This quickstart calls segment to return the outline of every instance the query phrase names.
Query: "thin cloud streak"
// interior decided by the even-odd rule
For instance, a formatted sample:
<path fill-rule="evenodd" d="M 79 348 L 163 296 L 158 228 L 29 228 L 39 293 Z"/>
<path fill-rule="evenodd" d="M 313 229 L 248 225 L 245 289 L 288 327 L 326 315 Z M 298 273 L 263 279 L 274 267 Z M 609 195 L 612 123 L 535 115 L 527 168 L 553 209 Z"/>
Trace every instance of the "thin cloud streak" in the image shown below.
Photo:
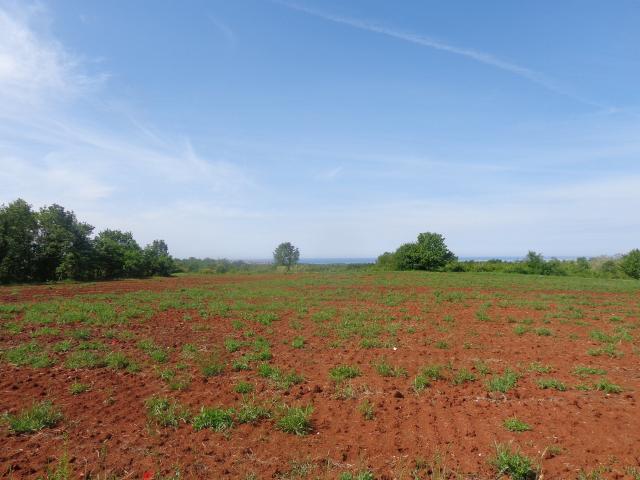
<path fill-rule="evenodd" d="M 392 28 L 368 21 L 335 15 L 284 0 L 273 0 L 274 2 L 290 9 L 305 13 L 309 15 L 362 30 L 384 35 L 432 49 L 462 56 L 477 62 L 497 68 L 523 78 L 544 88 L 554 93 L 567 97 L 584 104 L 601 109 L 607 114 L 615 113 L 619 110 L 614 107 L 589 100 L 570 92 L 556 83 L 543 74 L 531 69 L 499 58 L 491 54 L 467 48 L 459 47 L 425 36 Z"/>

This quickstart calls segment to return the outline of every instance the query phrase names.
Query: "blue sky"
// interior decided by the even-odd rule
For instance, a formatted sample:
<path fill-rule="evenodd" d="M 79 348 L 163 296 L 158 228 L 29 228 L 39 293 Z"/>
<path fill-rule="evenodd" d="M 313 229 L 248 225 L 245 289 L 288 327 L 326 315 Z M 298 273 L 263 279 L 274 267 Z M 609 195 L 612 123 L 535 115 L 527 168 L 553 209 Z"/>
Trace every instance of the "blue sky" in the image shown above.
<path fill-rule="evenodd" d="M 22 196 L 36 207 L 58 202 L 98 228 L 115 227 L 132 231 L 141 243 L 164 237 L 174 255 L 243 258 L 268 258 L 277 242 L 292 241 L 306 257 L 371 257 L 414 238 L 422 230 L 444 233 L 452 250 L 460 256 L 521 255 L 531 248 L 550 256 L 614 254 L 640 246 L 640 33 L 640 3 L 636 0 L 602 1 L 369 1 L 269 0 L 150 2 L 64 0 L 33 3 L 0 0 L 0 204 Z"/>

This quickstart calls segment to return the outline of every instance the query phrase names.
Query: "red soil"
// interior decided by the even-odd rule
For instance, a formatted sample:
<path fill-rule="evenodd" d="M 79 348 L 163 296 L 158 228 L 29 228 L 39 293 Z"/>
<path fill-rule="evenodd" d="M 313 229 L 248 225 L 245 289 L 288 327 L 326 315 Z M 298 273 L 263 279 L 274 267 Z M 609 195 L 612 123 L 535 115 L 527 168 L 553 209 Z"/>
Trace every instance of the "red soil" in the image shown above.
<path fill-rule="evenodd" d="M 640 383 L 639 356 L 632 351 L 633 343 L 617 345 L 624 355 L 618 358 L 588 356 L 586 351 L 599 345 L 587 337 L 591 327 L 556 322 L 549 325 L 555 336 L 513 335 L 513 325 L 505 319 L 535 318 L 538 328 L 544 312 L 512 307 L 490 309 L 491 322 L 479 322 L 474 315 L 480 302 L 473 300 L 468 305 L 444 302 L 425 315 L 424 328 L 412 334 L 400 329 L 398 348 L 362 349 L 355 340 L 338 349 L 329 346 L 335 337 L 315 337 L 315 325 L 307 318 L 296 332 L 289 325 L 294 313 L 285 311 L 272 326 L 273 364 L 285 369 L 294 368 L 303 374 L 306 382 L 281 393 L 254 372 L 233 372 L 228 368 L 223 376 L 204 379 L 194 367 L 192 385 L 185 391 L 171 392 L 150 366 L 135 375 L 106 369 L 69 371 L 61 362 L 48 369 L 17 368 L 0 362 L 0 412 L 14 413 L 40 399 L 54 399 L 66 418 L 57 427 L 29 435 L 10 435 L 6 427 L 0 427 L 0 474 L 8 478 L 42 478 L 48 465 L 52 469 L 65 451 L 77 478 L 142 478 L 145 471 L 170 475 L 179 467 L 182 478 L 245 478 L 251 471 L 259 478 L 277 478 L 290 470 L 293 462 L 310 462 L 310 478 L 337 478 L 340 472 L 370 469 L 379 479 L 410 478 L 418 458 L 431 463 L 438 454 L 445 465 L 465 478 L 496 478 L 489 461 L 496 442 L 510 442 L 541 463 L 544 479 L 577 478 L 578 472 L 604 468 L 603 478 L 630 478 L 627 467 L 640 467 L 640 411 L 635 394 Z M 277 431 L 272 420 L 255 425 L 238 425 L 227 434 L 196 430 L 184 423 L 176 429 L 149 426 L 143 401 L 158 393 L 177 399 L 196 413 L 202 405 L 236 407 L 242 398 L 232 388 L 240 379 L 256 383 L 256 396 L 264 400 L 280 395 L 287 404 L 314 405 L 312 435 L 296 436 Z M 215 288 L 234 282 L 269 282 L 270 276 L 221 276 L 95 283 L 90 285 L 57 285 L 0 289 L 0 302 L 5 303 L 100 293 L 120 293 L 142 290 L 158 291 L 192 287 Z M 207 319 L 214 329 L 194 332 L 180 310 L 157 313 L 151 320 L 128 326 L 139 338 L 153 338 L 156 343 L 173 348 L 172 361 L 179 361 L 178 351 L 185 342 L 210 350 L 228 336 L 238 336 L 229 319 Z M 484 379 L 456 386 L 449 380 L 437 381 L 418 396 L 412 389 L 413 376 L 426 364 L 448 364 L 473 370 L 474 359 L 483 359 L 495 373 L 510 367 L 525 372 L 515 389 L 505 394 L 487 392 Z M 555 377 L 571 387 L 583 381 L 570 373 L 578 363 L 606 369 L 608 380 L 625 388 L 621 394 L 574 390 L 541 390 L 535 382 L 542 377 Z M 356 399 L 338 400 L 328 371 L 337 364 L 358 365 L 363 374 L 351 382 L 359 393 Z M 637 308 L 639 295 L 572 292 L 598 305 L 581 307 L 587 320 L 596 315 L 607 301 L 626 302 L 619 310 Z M 406 368 L 409 377 L 382 378 L 371 364 L 384 356 L 393 364 Z M 532 426 L 531 432 L 511 433 L 501 426 L 505 418 L 515 416 Z M 134 342 L 115 341 L 118 349 L 141 362 L 148 361 Z M 365 397 L 375 405 L 375 420 L 366 421 L 357 408 Z M 3 349 L 29 340 L 27 332 L 16 336 L 0 335 L 0 345 Z M 410 302 L 394 307 L 399 317 L 420 313 L 421 305 Z M 554 365 L 553 374 L 526 372 L 531 361 Z M 77 380 L 93 386 L 87 393 L 72 396 L 68 386 Z M 433 325 L 447 314 L 455 318 L 455 325 L 445 332 Z M 324 305 L 371 307 L 380 306 L 362 302 L 326 301 Z M 292 349 L 287 342 L 299 334 L 308 341 L 304 349 Z M 439 339 L 450 344 L 448 350 L 434 347 Z M 356 283 L 353 291 L 374 288 Z M 304 290 L 325 288 L 306 285 Z M 417 290 L 392 288 L 396 292 Z M 261 334 L 261 327 L 250 327 Z"/>

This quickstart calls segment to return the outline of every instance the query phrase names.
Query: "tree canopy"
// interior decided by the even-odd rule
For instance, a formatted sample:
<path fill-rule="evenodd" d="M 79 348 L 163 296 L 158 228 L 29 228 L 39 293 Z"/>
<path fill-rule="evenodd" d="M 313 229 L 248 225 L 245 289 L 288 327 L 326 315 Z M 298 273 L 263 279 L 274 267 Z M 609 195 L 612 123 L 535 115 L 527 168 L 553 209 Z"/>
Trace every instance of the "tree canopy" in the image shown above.
<path fill-rule="evenodd" d="M 92 237 L 94 227 L 77 219 L 74 213 L 56 204 L 35 211 L 21 198 L 9 204 L 0 206 L 0 283 L 60 280 L 69 279 L 84 280 L 107 279 L 129 277 L 142 277 L 154 275 L 169 275 L 174 269 L 173 259 L 169 254 L 167 244 L 162 240 L 156 240 L 142 249 L 130 233 L 117 230 L 105 230 Z"/>
<path fill-rule="evenodd" d="M 277 247 L 273 253 L 274 263 L 279 266 L 285 266 L 288 270 L 299 261 L 299 250 L 289 242 L 284 242 L 277 246 Z"/>
<path fill-rule="evenodd" d="M 428 232 L 418 234 L 417 242 L 403 244 L 393 253 L 386 252 L 378 258 L 378 265 L 388 268 L 403 270 L 437 270 L 441 269 L 450 262 L 455 261 L 457 258 L 448 248 L 445 243 L 445 239 L 441 234 Z"/>

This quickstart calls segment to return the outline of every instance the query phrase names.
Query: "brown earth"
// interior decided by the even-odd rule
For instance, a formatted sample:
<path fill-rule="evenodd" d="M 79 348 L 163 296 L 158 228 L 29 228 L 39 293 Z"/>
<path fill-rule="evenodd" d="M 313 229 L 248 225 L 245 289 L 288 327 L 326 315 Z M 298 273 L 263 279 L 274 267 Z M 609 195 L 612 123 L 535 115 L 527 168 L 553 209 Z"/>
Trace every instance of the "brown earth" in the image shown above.
<path fill-rule="evenodd" d="M 66 452 L 76 478 L 142 478 L 145 471 L 168 476 L 179 470 L 182 478 L 262 478 L 295 478 L 305 465 L 311 478 L 337 478 L 342 471 L 370 470 L 380 479 L 409 478 L 421 459 L 433 469 L 438 457 L 454 478 L 495 478 L 496 473 L 489 460 L 495 452 L 494 444 L 511 442 L 540 465 L 545 479 L 578 478 L 579 472 L 601 471 L 601 478 L 635 478 L 629 468 L 640 468 L 640 412 L 636 397 L 640 379 L 640 361 L 634 341 L 617 345 L 622 357 L 590 356 L 586 350 L 600 346 L 587 335 L 590 327 L 553 321 L 553 336 L 513 335 L 514 321 L 532 317 L 540 328 L 544 312 L 524 307 L 491 308 L 492 321 L 482 322 L 474 316 L 480 302 L 473 300 L 467 304 L 443 302 L 429 312 L 414 334 L 400 330 L 396 348 L 361 348 L 355 340 L 333 349 L 334 334 L 318 337 L 315 324 L 306 317 L 296 332 L 289 325 L 295 314 L 286 310 L 272 326 L 272 364 L 303 373 L 304 382 L 283 393 L 252 371 L 233 372 L 228 368 L 224 375 L 204 379 L 192 365 L 192 383 L 185 391 L 171 392 L 151 366 L 136 374 L 107 369 L 69 370 L 60 362 L 48 369 L 19 368 L 0 362 L 0 412 L 15 413 L 39 399 L 52 399 L 63 411 L 65 420 L 56 427 L 28 435 L 11 435 L 6 427 L 0 427 L 0 474 L 5 478 L 42 478 Z M 177 399 L 196 413 L 202 405 L 233 407 L 242 399 L 232 388 L 240 379 L 256 383 L 256 397 L 265 400 L 280 396 L 287 404 L 314 405 L 312 434 L 297 437 L 277 430 L 272 419 L 255 425 L 236 425 L 230 432 L 196 431 L 187 423 L 174 428 L 158 428 L 147 421 L 144 401 L 156 393 Z M 276 275 L 243 275 L 106 282 L 93 284 L 0 288 L 0 303 L 26 302 L 99 293 L 123 293 L 141 290 L 160 291 L 194 287 L 215 289 L 231 283 L 269 283 Z M 196 321 L 214 328 L 195 332 L 182 311 L 169 310 L 127 327 L 140 338 L 153 338 L 156 343 L 172 348 L 172 363 L 178 362 L 181 345 L 190 342 L 205 350 L 221 345 L 225 337 L 240 337 L 227 317 Z M 411 382 L 424 364 L 448 364 L 473 371 L 480 380 L 459 385 L 443 379 L 416 395 Z M 592 305 L 581 306 L 588 322 L 601 314 L 605 305 L 616 304 L 620 312 L 638 308 L 640 295 L 591 292 L 568 292 Z M 485 380 L 472 369 L 476 359 L 482 359 L 497 374 L 508 367 L 524 372 L 516 388 L 505 394 L 487 391 Z M 619 394 L 577 390 L 570 387 L 597 379 L 581 380 L 570 372 L 578 363 L 605 369 L 607 379 L 625 389 Z M 357 365 L 363 374 L 352 381 L 358 398 L 339 400 L 328 370 L 339 364 Z M 372 364 L 383 357 L 407 370 L 408 377 L 380 377 Z M 111 346 L 144 364 L 149 362 L 133 341 L 109 340 Z M 410 301 L 391 308 L 399 317 L 425 315 L 419 302 Z M 513 433 L 503 428 L 504 419 L 515 416 L 532 426 L 532 431 Z M 542 377 L 556 377 L 569 387 L 568 391 L 543 390 L 535 383 Z M 355 282 L 354 291 L 374 290 L 416 293 L 417 287 L 381 287 Z M 377 308 L 381 305 L 360 301 L 328 300 L 322 306 Z M 29 340 L 28 331 L 11 337 L 3 332 L 0 341 L 3 350 Z M 368 398 L 375 407 L 375 419 L 365 421 L 357 406 Z M 553 373 L 547 374 L 526 371 L 532 361 L 553 365 Z M 92 385 L 87 393 L 72 396 L 68 386 L 76 380 Z M 293 336 L 303 336 L 307 343 L 303 349 L 290 348 Z M 445 331 L 440 320 L 449 314 L 456 322 Z M 519 293 L 518 298 L 538 298 L 541 292 Z M 38 338 L 42 345 L 51 345 L 61 338 Z M 638 324 L 638 316 L 627 316 L 625 324 Z M 326 287 L 320 284 L 301 288 L 319 291 Z M 415 478 L 432 478 L 427 468 Z M 437 341 L 447 341 L 449 348 L 436 348 Z M 264 327 L 251 325 L 257 333 L 263 333 Z"/>

